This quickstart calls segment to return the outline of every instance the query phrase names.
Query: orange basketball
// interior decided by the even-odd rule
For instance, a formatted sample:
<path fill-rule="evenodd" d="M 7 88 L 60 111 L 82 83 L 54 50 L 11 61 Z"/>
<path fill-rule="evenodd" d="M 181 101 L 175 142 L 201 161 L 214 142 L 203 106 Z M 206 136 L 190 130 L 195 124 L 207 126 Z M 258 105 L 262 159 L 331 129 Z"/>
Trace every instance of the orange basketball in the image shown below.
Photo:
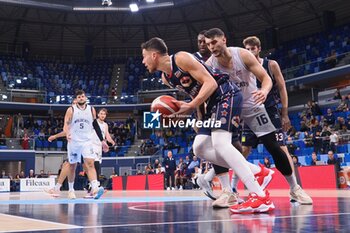
<path fill-rule="evenodd" d="M 174 97 L 166 95 L 162 95 L 153 100 L 151 107 L 151 111 L 154 112 L 158 111 L 157 110 L 165 116 L 171 115 L 179 110 L 179 108 L 176 104 L 171 101 L 176 100 Z"/>

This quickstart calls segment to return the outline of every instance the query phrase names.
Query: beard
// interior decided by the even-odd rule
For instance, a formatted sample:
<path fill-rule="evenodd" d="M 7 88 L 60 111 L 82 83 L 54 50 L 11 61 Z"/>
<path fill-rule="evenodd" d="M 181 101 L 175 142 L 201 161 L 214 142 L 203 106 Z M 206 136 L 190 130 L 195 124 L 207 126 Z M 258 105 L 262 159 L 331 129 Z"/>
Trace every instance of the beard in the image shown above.
<path fill-rule="evenodd" d="M 84 106 L 86 103 L 86 101 L 82 102 L 78 102 L 77 104 L 80 106 Z"/>

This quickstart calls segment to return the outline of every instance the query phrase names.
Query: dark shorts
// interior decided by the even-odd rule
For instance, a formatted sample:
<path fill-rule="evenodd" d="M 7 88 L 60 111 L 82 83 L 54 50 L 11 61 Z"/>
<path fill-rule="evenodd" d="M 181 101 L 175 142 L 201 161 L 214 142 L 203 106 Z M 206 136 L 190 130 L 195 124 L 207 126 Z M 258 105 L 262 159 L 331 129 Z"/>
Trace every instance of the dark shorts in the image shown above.
<path fill-rule="evenodd" d="M 199 128 L 198 134 L 211 135 L 211 131 L 217 129 L 221 129 L 230 132 L 232 132 L 232 136 L 233 140 L 239 140 L 239 127 L 240 119 L 239 117 L 241 113 L 242 105 L 242 95 L 240 91 L 228 96 L 213 104 L 212 104 L 207 107 L 207 113 L 204 120 L 211 119 L 222 122 L 220 128 Z"/>
<path fill-rule="evenodd" d="M 272 123 L 275 127 L 276 129 L 275 133 L 276 137 L 276 141 L 278 142 L 280 146 L 285 146 L 286 138 L 287 138 L 285 133 L 282 129 L 282 126 L 280 114 L 278 109 L 276 106 L 272 106 L 272 107 L 265 108 Z M 245 124 L 244 124 L 241 141 L 243 146 L 251 147 L 256 148 L 258 144 L 262 143 L 259 139 L 249 127 Z"/>

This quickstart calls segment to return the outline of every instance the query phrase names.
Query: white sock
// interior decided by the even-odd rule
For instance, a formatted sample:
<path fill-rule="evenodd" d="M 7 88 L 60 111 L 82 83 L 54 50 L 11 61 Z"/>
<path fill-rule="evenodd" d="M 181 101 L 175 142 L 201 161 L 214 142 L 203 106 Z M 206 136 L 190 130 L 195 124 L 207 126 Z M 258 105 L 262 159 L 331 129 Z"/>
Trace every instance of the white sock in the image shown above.
<path fill-rule="evenodd" d="M 94 180 L 90 182 L 91 184 L 92 190 L 94 190 L 98 188 L 99 184 L 100 183 L 96 180 Z"/>
<path fill-rule="evenodd" d="M 69 181 L 68 183 L 69 187 L 69 191 L 74 191 L 74 182 L 70 183 Z"/>
<path fill-rule="evenodd" d="M 60 189 L 62 185 L 63 184 L 57 183 L 54 188 L 55 191 L 60 191 Z"/>
<path fill-rule="evenodd" d="M 221 183 L 222 189 L 222 190 L 226 191 L 230 191 L 230 193 L 232 189 L 229 181 L 229 174 L 227 171 L 226 173 L 220 174 L 218 177 Z"/>
<path fill-rule="evenodd" d="M 295 190 L 294 189 L 298 184 L 296 180 L 295 174 L 293 172 L 293 174 L 289 176 L 285 176 L 286 179 L 289 185 L 291 190 Z"/>
<path fill-rule="evenodd" d="M 220 130 L 213 130 L 211 136 L 203 135 L 197 135 L 194 142 L 194 153 L 199 156 L 204 158 L 216 164 L 224 167 L 228 167 L 232 168 L 246 186 L 250 192 L 253 192 L 260 196 L 264 197 L 265 193 L 264 192 L 255 179 L 253 174 L 249 167 L 248 163 L 243 156 L 236 148 L 232 146 L 231 141 L 231 135 L 228 131 Z M 217 149 L 214 149 L 213 145 L 215 145 Z"/>
<path fill-rule="evenodd" d="M 205 174 L 204 179 L 205 181 L 210 182 L 212 181 L 216 174 L 215 175 L 215 171 L 213 168 L 211 169 Z"/>
<path fill-rule="evenodd" d="M 248 165 L 250 169 L 254 175 L 259 173 L 260 171 L 261 173 L 261 167 L 257 165 L 250 163 L 248 163 Z"/>
<path fill-rule="evenodd" d="M 231 183 L 231 187 L 235 189 L 236 191 L 237 189 L 238 184 L 239 180 L 239 177 L 238 176 L 234 174 L 232 177 Z"/>

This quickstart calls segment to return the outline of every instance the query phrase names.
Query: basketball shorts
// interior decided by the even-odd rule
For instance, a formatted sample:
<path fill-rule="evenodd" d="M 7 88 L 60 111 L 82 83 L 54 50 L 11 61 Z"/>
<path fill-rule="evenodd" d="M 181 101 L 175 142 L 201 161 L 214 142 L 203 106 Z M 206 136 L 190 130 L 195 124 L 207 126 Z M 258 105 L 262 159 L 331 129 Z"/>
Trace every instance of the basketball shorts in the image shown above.
<path fill-rule="evenodd" d="M 95 159 L 96 156 L 93 150 L 93 147 L 91 142 L 90 141 L 86 142 L 82 142 L 73 141 L 69 142 L 67 147 L 68 157 L 68 161 L 70 164 L 79 163 L 81 162 L 82 158 L 88 158 Z"/>
<path fill-rule="evenodd" d="M 211 131 L 217 129 L 221 129 L 232 133 L 232 139 L 237 141 L 239 138 L 239 132 L 240 116 L 242 108 L 242 95 L 240 91 L 239 91 L 225 97 L 213 104 L 209 104 L 207 108 L 207 113 L 204 120 L 211 118 L 210 119 L 221 122 L 221 126 L 218 128 L 200 128 L 198 134 L 211 135 Z"/>
<path fill-rule="evenodd" d="M 282 127 L 280 115 L 278 108 L 276 106 L 272 106 L 266 109 L 266 111 L 269 118 L 269 119 L 263 119 L 266 117 L 262 116 L 262 114 L 266 114 L 261 112 L 259 116 L 258 117 L 260 118 L 256 120 L 257 126 L 260 123 L 267 122 L 265 121 L 270 120 L 272 124 L 276 130 L 274 130 L 275 132 L 276 140 L 279 144 L 280 146 L 284 146 L 286 141 L 286 136 L 282 129 Z M 254 148 L 256 148 L 258 144 L 262 143 L 261 142 L 256 134 L 249 126 L 245 123 L 243 128 L 241 140 L 243 146 L 250 146 Z M 271 132 L 273 132 L 272 127 L 271 129 L 266 131 L 267 132 L 265 135 Z"/>

